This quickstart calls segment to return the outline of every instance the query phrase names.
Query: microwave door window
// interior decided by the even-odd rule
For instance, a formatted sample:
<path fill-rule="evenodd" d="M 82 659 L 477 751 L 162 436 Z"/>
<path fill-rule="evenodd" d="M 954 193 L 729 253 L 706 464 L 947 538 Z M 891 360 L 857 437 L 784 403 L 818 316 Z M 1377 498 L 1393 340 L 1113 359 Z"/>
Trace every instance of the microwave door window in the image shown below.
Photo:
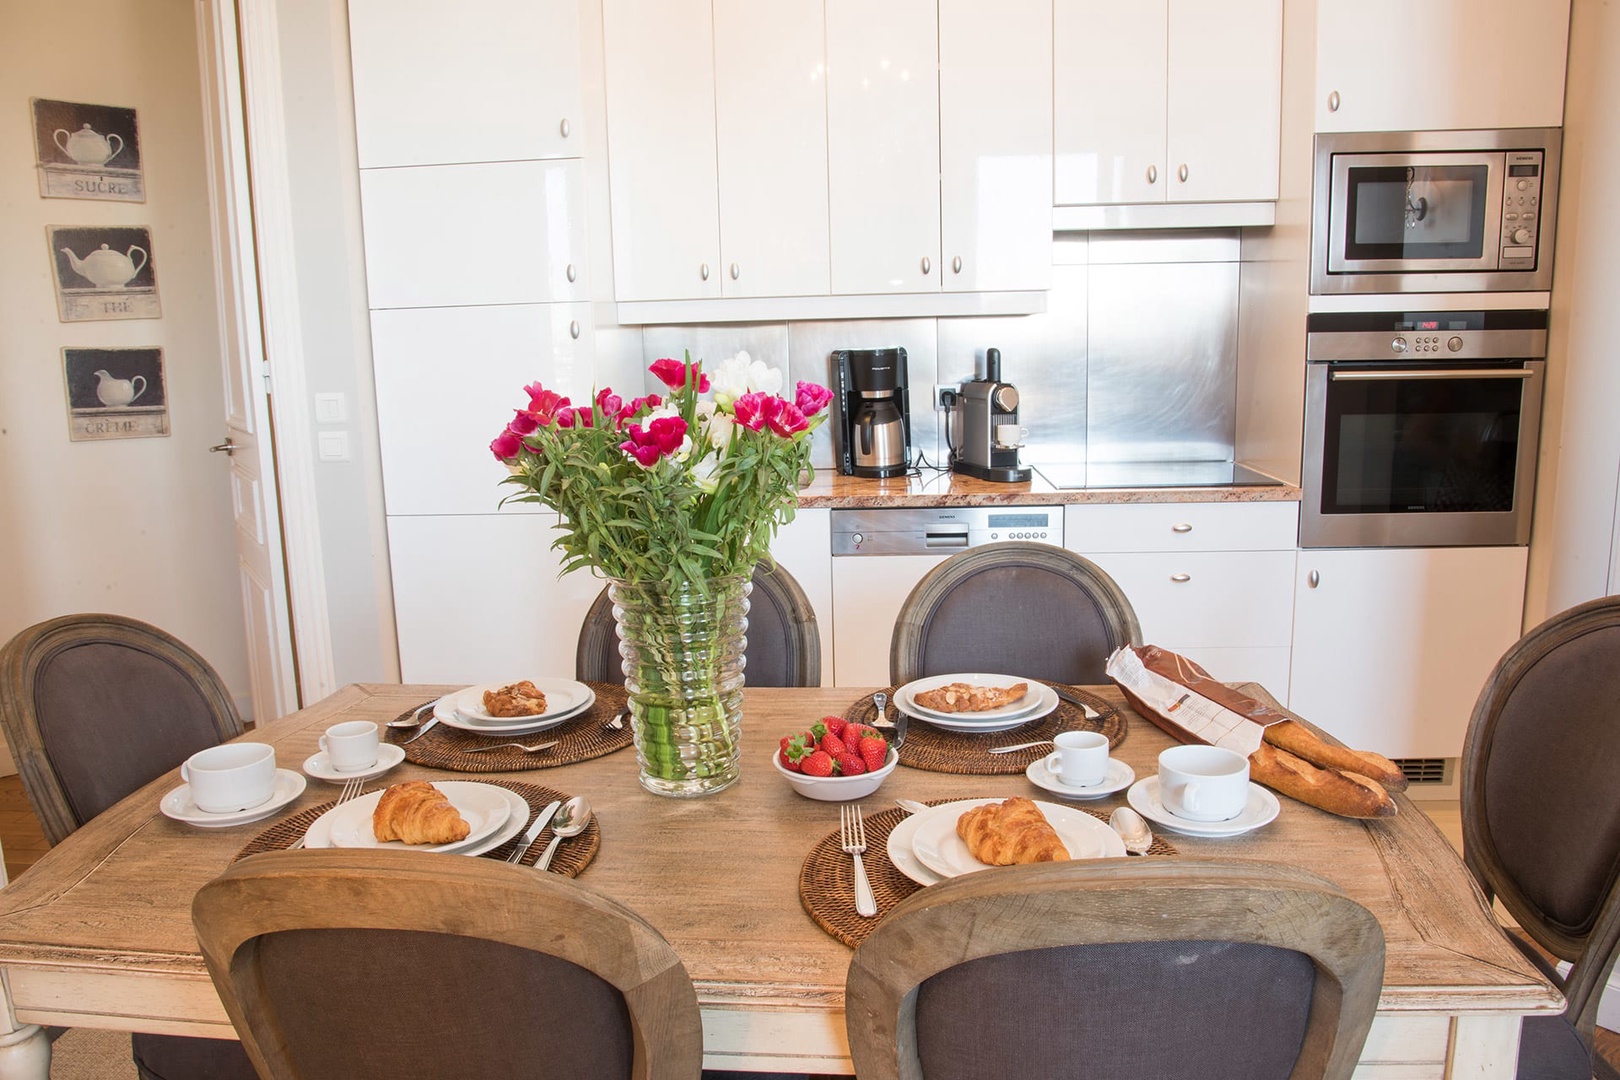
<path fill-rule="evenodd" d="M 1485 254 L 1488 165 L 1351 167 L 1348 171 L 1345 257 L 1350 260 L 1400 260 L 1417 263 L 1428 260 L 1479 260 Z"/>

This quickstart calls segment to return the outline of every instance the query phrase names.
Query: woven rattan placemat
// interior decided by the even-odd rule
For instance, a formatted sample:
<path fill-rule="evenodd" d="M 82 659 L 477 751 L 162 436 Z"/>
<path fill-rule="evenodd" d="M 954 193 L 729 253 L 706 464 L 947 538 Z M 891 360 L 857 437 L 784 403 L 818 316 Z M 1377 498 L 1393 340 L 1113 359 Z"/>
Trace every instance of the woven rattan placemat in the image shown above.
<path fill-rule="evenodd" d="M 618 729 L 606 725 L 626 709 L 627 693 L 622 684 L 587 683 L 596 694 L 595 703 L 580 716 L 554 728 L 523 736 L 490 736 L 458 729 L 441 723 L 409 743 L 416 729 L 384 729 L 389 742 L 403 747 L 408 761 L 429 767 L 464 772 L 514 772 L 567 765 L 603 756 L 632 745 L 633 737 L 628 716 Z M 472 748 L 512 741 L 532 745 L 555 741 L 557 745 L 545 751 L 530 754 L 514 748 L 467 753 Z M 400 719 L 410 717 L 417 709 L 402 712 Z"/>
<path fill-rule="evenodd" d="M 284 819 L 259 834 L 238 852 L 233 861 L 263 852 L 285 850 L 298 840 L 318 818 L 336 805 L 335 800 L 310 807 Z M 600 846 L 599 819 L 593 815 L 584 832 L 562 841 L 547 871 L 571 878 L 577 876 L 592 861 Z M 512 791 L 528 803 L 529 813 L 525 828 L 542 808 L 554 801 L 565 801 L 571 795 L 545 786 L 509 780 L 483 781 Z M 549 826 L 531 843 L 521 861 L 522 865 L 533 865 L 554 835 Z M 510 855 L 521 838 L 521 833 L 486 853 L 480 857 L 503 860 Z M 379 790 L 387 785 L 377 785 L 369 790 Z"/>
<path fill-rule="evenodd" d="M 893 808 L 864 816 L 868 846 L 863 860 L 878 906 L 877 916 L 868 919 L 855 913 L 853 858 L 842 850 L 839 831 L 832 831 L 813 848 L 800 870 L 799 889 L 802 907 L 823 930 L 851 948 L 858 946 L 899 902 L 924 887 L 899 872 L 886 854 L 889 834 L 908 815 L 904 809 Z M 1178 856 L 1176 848 L 1156 834 L 1148 855 Z M 1074 807 L 1106 822 L 1109 813 L 1078 806 Z M 956 799 L 933 799 L 928 805 L 939 805 Z"/>
<path fill-rule="evenodd" d="M 1083 701 L 1100 715 L 1095 719 L 1089 718 L 1080 706 L 1060 698 L 1057 708 L 1042 718 L 1006 731 L 979 734 L 953 731 L 933 726 L 914 714 L 911 718 L 904 743 L 899 750 L 899 764 L 927 771 L 971 775 L 1022 774 L 1030 764 L 1052 752 L 1050 747 L 1040 746 L 1004 754 L 987 754 L 990 748 L 1048 739 L 1065 730 L 1096 731 L 1107 735 L 1111 750 L 1117 749 L 1127 735 L 1127 722 L 1120 710 L 1102 698 L 1066 685 L 1047 683 Z M 845 713 L 846 720 L 870 723 L 877 715 L 872 696 L 860 697 Z M 892 707 L 895 687 L 887 690 Z"/>

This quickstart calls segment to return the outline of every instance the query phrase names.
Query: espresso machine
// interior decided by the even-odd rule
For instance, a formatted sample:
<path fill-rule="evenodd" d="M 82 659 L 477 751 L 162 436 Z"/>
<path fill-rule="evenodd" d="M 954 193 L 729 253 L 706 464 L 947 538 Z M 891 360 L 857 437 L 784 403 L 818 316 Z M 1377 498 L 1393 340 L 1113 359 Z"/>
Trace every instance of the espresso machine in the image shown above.
<path fill-rule="evenodd" d="M 1024 431 L 1019 422 L 1019 395 L 1016 387 L 1001 380 L 1001 350 L 990 347 L 986 352 L 985 376 L 962 384 L 953 410 L 955 435 L 951 440 L 953 471 L 990 481 L 1017 482 L 1031 480 L 1032 470 L 1018 464 Z"/>
<path fill-rule="evenodd" d="M 878 478 L 905 475 L 910 467 L 911 424 L 909 410 L 906 350 L 897 348 L 861 350 L 837 350 L 832 355 L 839 426 L 838 458 L 841 474 Z"/>

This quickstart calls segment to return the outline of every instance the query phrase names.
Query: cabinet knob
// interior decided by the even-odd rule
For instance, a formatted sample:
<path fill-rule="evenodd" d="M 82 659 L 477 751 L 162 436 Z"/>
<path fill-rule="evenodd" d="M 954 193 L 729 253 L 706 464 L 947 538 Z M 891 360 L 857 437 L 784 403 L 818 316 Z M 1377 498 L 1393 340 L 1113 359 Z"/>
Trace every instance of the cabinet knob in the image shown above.
<path fill-rule="evenodd" d="M 572 320 L 570 324 L 570 334 L 572 339 L 579 339 L 581 332 L 581 323 L 577 320 Z"/>
<path fill-rule="evenodd" d="M 700 280 L 707 281 L 710 275 L 710 270 L 707 263 L 700 264 Z"/>
<path fill-rule="evenodd" d="M 568 263 L 565 270 L 566 280 L 571 283 L 575 282 L 577 274 L 575 264 Z"/>
<path fill-rule="evenodd" d="M 740 276 L 740 269 L 739 264 L 733 262 L 729 268 L 730 277 L 734 280 L 737 280 Z"/>
<path fill-rule="evenodd" d="M 1339 92 L 1335 90 L 1328 95 L 1327 101 L 1330 112 L 1337 112 L 1340 107 L 1341 101 Z"/>
<path fill-rule="evenodd" d="M 1170 581 L 1177 583 L 1185 583 L 1191 580 L 1190 575 L 1186 573 L 1177 573 L 1170 576 Z"/>
<path fill-rule="evenodd" d="M 923 274 L 926 275 L 931 272 L 931 261 L 929 257 L 926 256 L 921 259 L 921 269 Z"/>
<path fill-rule="evenodd" d="M 1178 170 L 1178 176 L 1180 181 L 1184 183 L 1189 179 L 1189 167 L 1185 164 L 1181 164 Z"/>
<path fill-rule="evenodd" d="M 1158 173 L 1156 165 L 1149 165 L 1146 171 L 1147 184 L 1156 184 Z"/>
<path fill-rule="evenodd" d="M 960 255 L 953 257 L 952 266 L 953 272 L 960 274 L 962 271 L 963 261 Z"/>
<path fill-rule="evenodd" d="M 1309 572 L 1307 580 L 1310 588 L 1314 589 L 1318 587 L 1320 583 L 1320 573 L 1316 569 Z"/>
<path fill-rule="evenodd" d="M 1172 525 L 1172 531 L 1178 533 L 1187 533 L 1191 532 L 1193 528 L 1192 524 L 1183 522 Z"/>
<path fill-rule="evenodd" d="M 564 139 L 570 136 L 571 128 L 570 122 L 567 118 L 563 118 L 560 122 L 559 128 L 560 134 Z"/>

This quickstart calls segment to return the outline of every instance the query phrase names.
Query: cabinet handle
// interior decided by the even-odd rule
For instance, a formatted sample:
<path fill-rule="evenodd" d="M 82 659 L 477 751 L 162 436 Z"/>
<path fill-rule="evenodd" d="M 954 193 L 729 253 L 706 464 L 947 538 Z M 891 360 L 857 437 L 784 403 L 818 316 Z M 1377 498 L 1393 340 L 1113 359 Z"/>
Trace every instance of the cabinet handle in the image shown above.
<path fill-rule="evenodd" d="M 576 268 L 574 264 L 570 263 L 566 267 L 565 272 L 567 281 L 571 283 L 576 282 Z"/>
<path fill-rule="evenodd" d="M 958 255 L 953 258 L 952 266 L 953 272 L 959 274 L 962 272 L 963 262 L 962 257 Z"/>
<path fill-rule="evenodd" d="M 740 275 L 740 265 L 734 262 L 729 267 L 730 276 L 733 280 L 737 280 Z"/>
<path fill-rule="evenodd" d="M 1189 179 L 1189 169 L 1186 164 L 1182 164 L 1178 170 L 1178 176 L 1180 181 L 1184 183 Z"/>
<path fill-rule="evenodd" d="M 1186 573 L 1177 573 L 1170 576 L 1170 581 L 1177 583 L 1185 583 L 1191 580 L 1190 575 Z"/>
<path fill-rule="evenodd" d="M 924 256 L 921 261 L 921 269 L 923 274 L 926 275 L 931 272 L 931 258 Z"/>
<path fill-rule="evenodd" d="M 1156 183 L 1158 174 L 1156 165 L 1149 165 L 1146 171 L 1146 176 L 1147 182 L 1149 185 Z"/>
<path fill-rule="evenodd" d="M 700 276 L 703 281 L 707 281 L 709 279 L 710 273 L 709 267 L 707 263 L 700 264 Z"/>
<path fill-rule="evenodd" d="M 1320 583 L 1320 573 L 1316 570 L 1311 570 L 1308 575 L 1308 587 L 1314 589 L 1318 587 Z"/>
<path fill-rule="evenodd" d="M 1172 526 L 1172 531 L 1178 533 L 1188 533 L 1192 531 L 1193 527 L 1191 523 L 1177 523 Z"/>
<path fill-rule="evenodd" d="M 1339 92 L 1335 90 L 1329 93 L 1327 101 L 1330 112 L 1337 112 L 1340 107 L 1341 99 Z"/>
<path fill-rule="evenodd" d="M 570 334 L 573 339 L 579 339 L 581 332 L 581 325 L 578 320 L 572 320 L 570 324 Z"/>
<path fill-rule="evenodd" d="M 570 137 L 571 127 L 568 118 L 563 118 L 560 122 L 559 128 L 561 136 L 564 138 Z"/>

